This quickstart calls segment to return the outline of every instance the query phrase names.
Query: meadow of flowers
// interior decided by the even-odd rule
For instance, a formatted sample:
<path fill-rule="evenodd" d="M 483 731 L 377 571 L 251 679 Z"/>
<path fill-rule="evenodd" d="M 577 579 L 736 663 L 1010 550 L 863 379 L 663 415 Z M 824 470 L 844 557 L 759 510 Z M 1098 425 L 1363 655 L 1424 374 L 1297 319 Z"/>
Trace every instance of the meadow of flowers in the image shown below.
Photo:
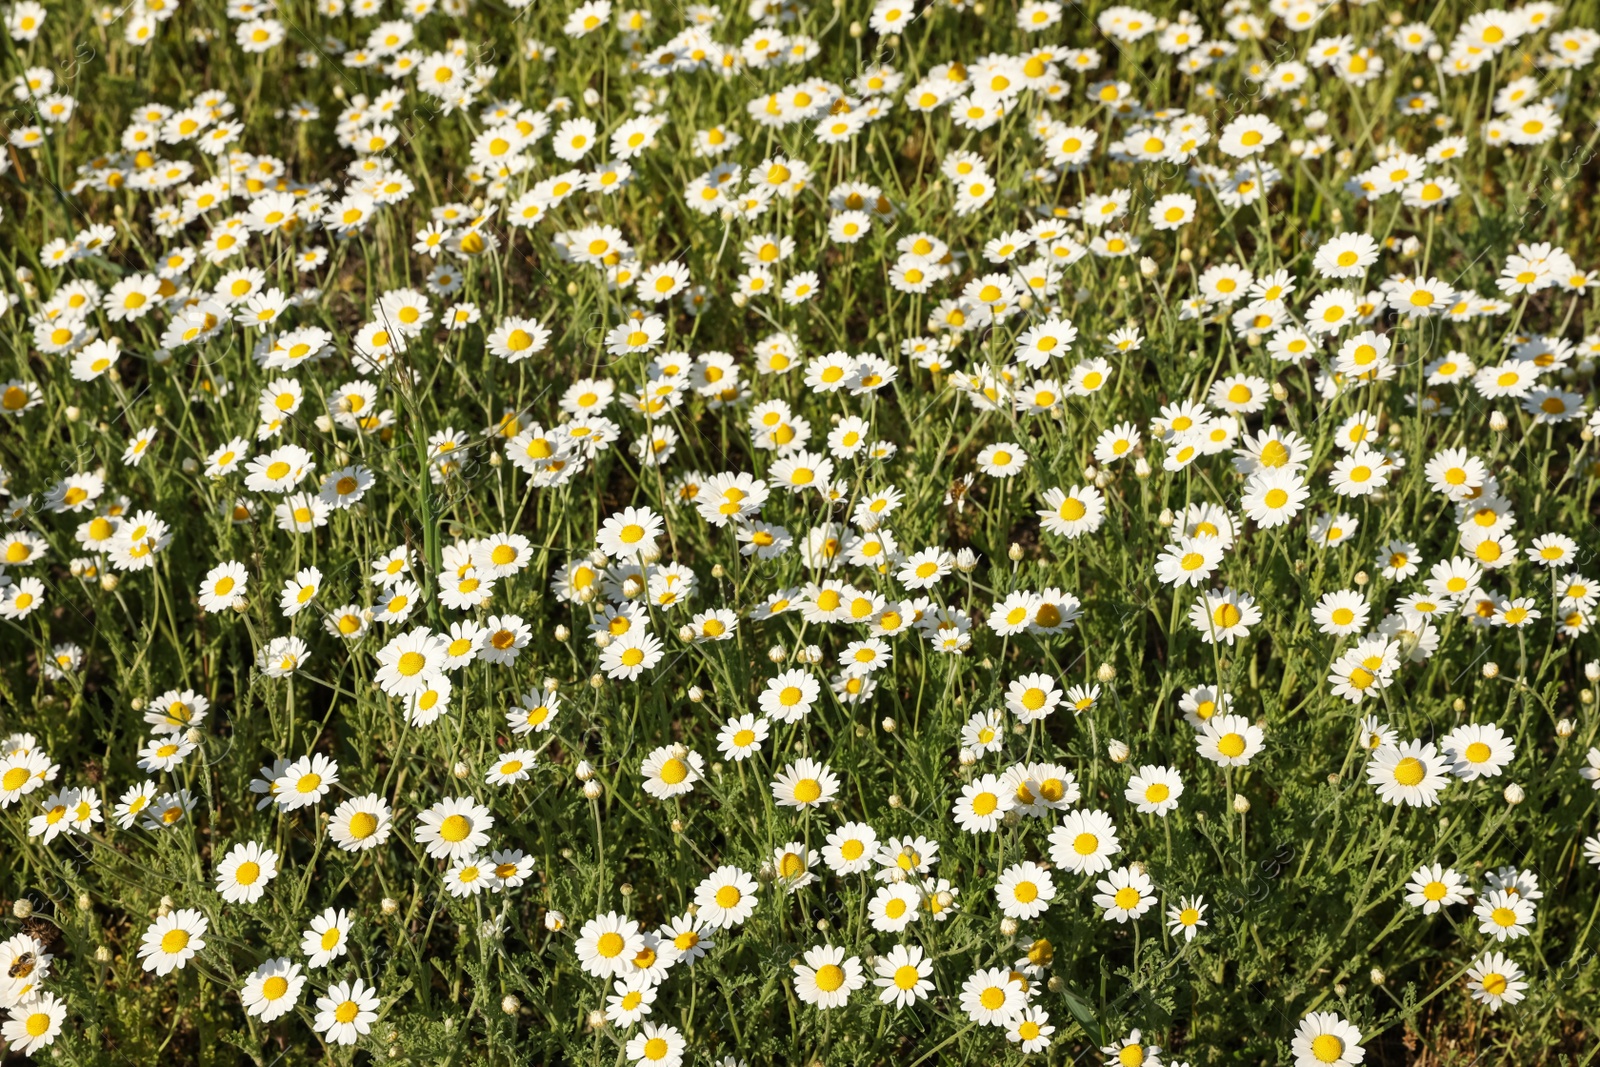
<path fill-rule="evenodd" d="M 717 5 L 526 0 L 20 0 L 2 6 L 6 149 L 0 163 L 0 1013 L 7 1062 L 713 1065 L 1104 1063 L 1110 1066 L 1590 1063 L 1600 1045 L 1599 421 L 1598 4 L 1232 0 L 1184 9 L 1033 0 L 755 0 Z"/>

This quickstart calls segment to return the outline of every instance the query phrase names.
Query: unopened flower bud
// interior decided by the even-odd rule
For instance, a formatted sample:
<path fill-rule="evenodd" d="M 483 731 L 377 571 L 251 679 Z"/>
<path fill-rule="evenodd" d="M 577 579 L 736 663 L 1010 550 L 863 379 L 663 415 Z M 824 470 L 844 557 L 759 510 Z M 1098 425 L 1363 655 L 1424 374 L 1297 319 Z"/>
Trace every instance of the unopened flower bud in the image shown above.
<path fill-rule="evenodd" d="M 1096 673 L 1096 677 L 1099 682 L 1103 684 L 1108 684 L 1114 681 L 1117 675 L 1116 669 L 1113 664 L 1108 662 L 1099 664 Z"/>
<path fill-rule="evenodd" d="M 1014 542 L 1009 545 L 1007 555 L 1009 560 L 1013 562 L 1021 561 L 1023 557 L 1023 550 L 1020 543 Z"/>
<path fill-rule="evenodd" d="M 977 757 L 971 748 L 964 747 L 959 750 L 958 757 L 958 761 L 962 767 L 969 767 L 973 765 L 977 762 Z"/>
<path fill-rule="evenodd" d="M 600 782 L 594 780 L 590 780 L 583 785 L 583 793 L 585 797 L 591 801 L 596 800 L 602 795 L 603 789 Z"/>
<path fill-rule="evenodd" d="M 1493 679 L 1499 676 L 1500 669 L 1497 663 L 1491 662 L 1486 662 L 1482 668 L 1482 674 L 1485 679 Z"/>
<path fill-rule="evenodd" d="M 1248 813 L 1251 806 L 1247 797 L 1242 794 L 1236 794 L 1232 801 L 1232 807 L 1234 812 L 1242 815 Z"/>
<path fill-rule="evenodd" d="M 1571 737 L 1575 729 L 1575 725 L 1571 719 L 1563 718 L 1556 723 L 1556 733 L 1559 738 L 1564 739 Z"/>
<path fill-rule="evenodd" d="M 1108 746 L 1108 754 L 1111 760 L 1115 763 L 1120 764 L 1126 761 L 1130 755 L 1130 750 L 1127 744 L 1119 740 L 1112 740 Z"/>
<path fill-rule="evenodd" d="M 14 917 L 20 920 L 27 920 L 31 918 L 33 914 L 33 906 L 31 902 L 25 898 L 19 898 L 14 902 L 12 910 Z"/>
<path fill-rule="evenodd" d="M 570 636 L 570 631 L 566 625 L 559 624 L 554 628 L 553 635 L 556 641 L 560 642 L 564 642 L 568 640 Z"/>
<path fill-rule="evenodd" d="M 566 918 L 562 912 L 555 910 L 547 911 L 544 918 L 544 925 L 547 931 L 554 933 L 562 930 L 565 926 L 566 922 Z"/>
<path fill-rule="evenodd" d="M 509 1016 L 514 1016 L 521 1010 L 521 1002 L 515 995 L 507 994 L 501 1000 L 500 1005 L 502 1013 Z"/>
<path fill-rule="evenodd" d="M 1497 410 L 1491 413 L 1489 423 L 1491 430 L 1496 433 L 1501 433 L 1507 430 L 1509 424 L 1505 415 L 1501 412 Z"/>
<path fill-rule="evenodd" d="M 1016 935 L 1018 928 L 1018 924 L 1015 919 L 1008 917 L 1002 920 L 1000 926 L 1000 930 L 1003 936 L 1012 937 Z"/>
<path fill-rule="evenodd" d="M 463 761 L 457 761 L 452 768 L 453 775 L 458 779 L 465 779 L 469 777 L 471 773 L 470 767 Z"/>
<path fill-rule="evenodd" d="M 1523 802 L 1525 798 L 1525 793 L 1522 787 L 1516 783 L 1510 783 L 1505 788 L 1503 795 L 1507 804 L 1515 806 Z"/>
<path fill-rule="evenodd" d="M 698 704 L 703 702 L 705 695 L 704 691 L 698 686 L 690 686 L 687 692 L 688 699 L 693 703 Z"/>
<path fill-rule="evenodd" d="M 897 728 L 897 724 L 895 719 L 886 715 L 881 721 L 880 725 L 883 731 L 887 733 L 893 733 Z"/>

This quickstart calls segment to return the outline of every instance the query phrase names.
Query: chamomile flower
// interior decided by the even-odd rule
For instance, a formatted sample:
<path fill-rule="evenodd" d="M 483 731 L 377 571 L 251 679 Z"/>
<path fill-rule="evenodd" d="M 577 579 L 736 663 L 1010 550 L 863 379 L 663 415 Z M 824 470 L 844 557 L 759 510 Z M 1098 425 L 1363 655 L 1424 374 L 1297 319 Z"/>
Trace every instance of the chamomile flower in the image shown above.
<path fill-rule="evenodd" d="M 252 904 L 259 901 L 278 872 L 278 855 L 254 842 L 241 842 L 231 848 L 216 869 L 217 892 L 230 904 Z"/>
<path fill-rule="evenodd" d="M 271 1022 L 294 1010 L 298 1005 L 306 980 L 299 965 L 284 957 L 267 960 L 251 972 L 240 992 L 240 1001 L 248 1015 L 258 1018 L 263 1022 Z"/>
<path fill-rule="evenodd" d="M 823 1010 L 843 1007 L 852 993 L 866 984 L 867 979 L 858 957 L 846 956 L 844 948 L 825 945 L 809 949 L 802 955 L 803 962 L 794 967 L 795 993 L 802 1002 Z"/>
<path fill-rule="evenodd" d="M 1468 988 L 1472 999 L 1486 1005 L 1492 1014 L 1505 1005 L 1516 1004 L 1525 998 L 1525 991 L 1529 986 L 1520 967 L 1503 953 L 1492 951 L 1481 954 L 1467 972 Z"/>
<path fill-rule="evenodd" d="M 1098 810 L 1076 810 L 1068 812 L 1061 822 L 1049 833 L 1049 855 L 1053 864 L 1075 875 L 1093 875 L 1111 869 L 1111 857 L 1122 851 L 1115 826 L 1108 814 Z"/>
<path fill-rule="evenodd" d="M 921 947 L 916 945 L 896 945 L 876 960 L 873 984 L 880 989 L 879 999 L 883 1004 L 901 1008 L 909 1007 L 928 997 L 935 988 L 931 978 L 933 971 L 932 961 L 925 956 Z"/>
<path fill-rule="evenodd" d="M 1457 872 L 1440 864 L 1436 863 L 1419 867 L 1405 887 L 1406 892 L 1405 899 L 1408 904 L 1421 908 L 1424 914 L 1433 914 L 1442 908 L 1466 902 L 1473 894 L 1473 890 Z"/>
<path fill-rule="evenodd" d="M 197 909 L 178 909 L 158 918 L 146 928 L 138 953 L 144 970 L 163 976 L 183 967 L 199 952 L 206 947 L 205 936 L 209 928 L 209 920 Z"/>
<path fill-rule="evenodd" d="M 1367 781 L 1376 788 L 1381 799 L 1388 803 L 1416 807 L 1431 807 L 1437 802 L 1438 794 L 1448 783 L 1449 763 L 1431 743 L 1414 740 L 1380 748 L 1373 754 L 1367 769 Z"/>
<path fill-rule="evenodd" d="M 1326 1012 L 1312 1012 L 1299 1023 L 1291 1043 L 1291 1051 L 1295 1058 L 1295 1067 L 1354 1067 L 1364 1059 L 1365 1051 L 1361 1043 L 1361 1031 L 1337 1014 Z"/>
<path fill-rule="evenodd" d="M 757 883 L 747 872 L 730 865 L 724 865 L 700 882 L 695 891 L 694 901 L 706 923 L 715 929 L 728 929 L 743 923 L 752 915 L 758 902 Z"/>

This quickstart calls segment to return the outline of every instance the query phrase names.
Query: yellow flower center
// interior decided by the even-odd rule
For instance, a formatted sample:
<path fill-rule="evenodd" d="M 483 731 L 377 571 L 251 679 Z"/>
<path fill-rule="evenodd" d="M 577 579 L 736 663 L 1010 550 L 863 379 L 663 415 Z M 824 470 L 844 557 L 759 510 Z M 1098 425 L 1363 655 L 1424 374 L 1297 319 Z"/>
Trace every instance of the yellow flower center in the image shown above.
<path fill-rule="evenodd" d="M 1417 757 L 1404 757 L 1396 766 L 1393 773 L 1396 782 L 1403 786 L 1410 787 L 1418 786 L 1425 778 L 1426 770 L 1424 765 Z"/>

